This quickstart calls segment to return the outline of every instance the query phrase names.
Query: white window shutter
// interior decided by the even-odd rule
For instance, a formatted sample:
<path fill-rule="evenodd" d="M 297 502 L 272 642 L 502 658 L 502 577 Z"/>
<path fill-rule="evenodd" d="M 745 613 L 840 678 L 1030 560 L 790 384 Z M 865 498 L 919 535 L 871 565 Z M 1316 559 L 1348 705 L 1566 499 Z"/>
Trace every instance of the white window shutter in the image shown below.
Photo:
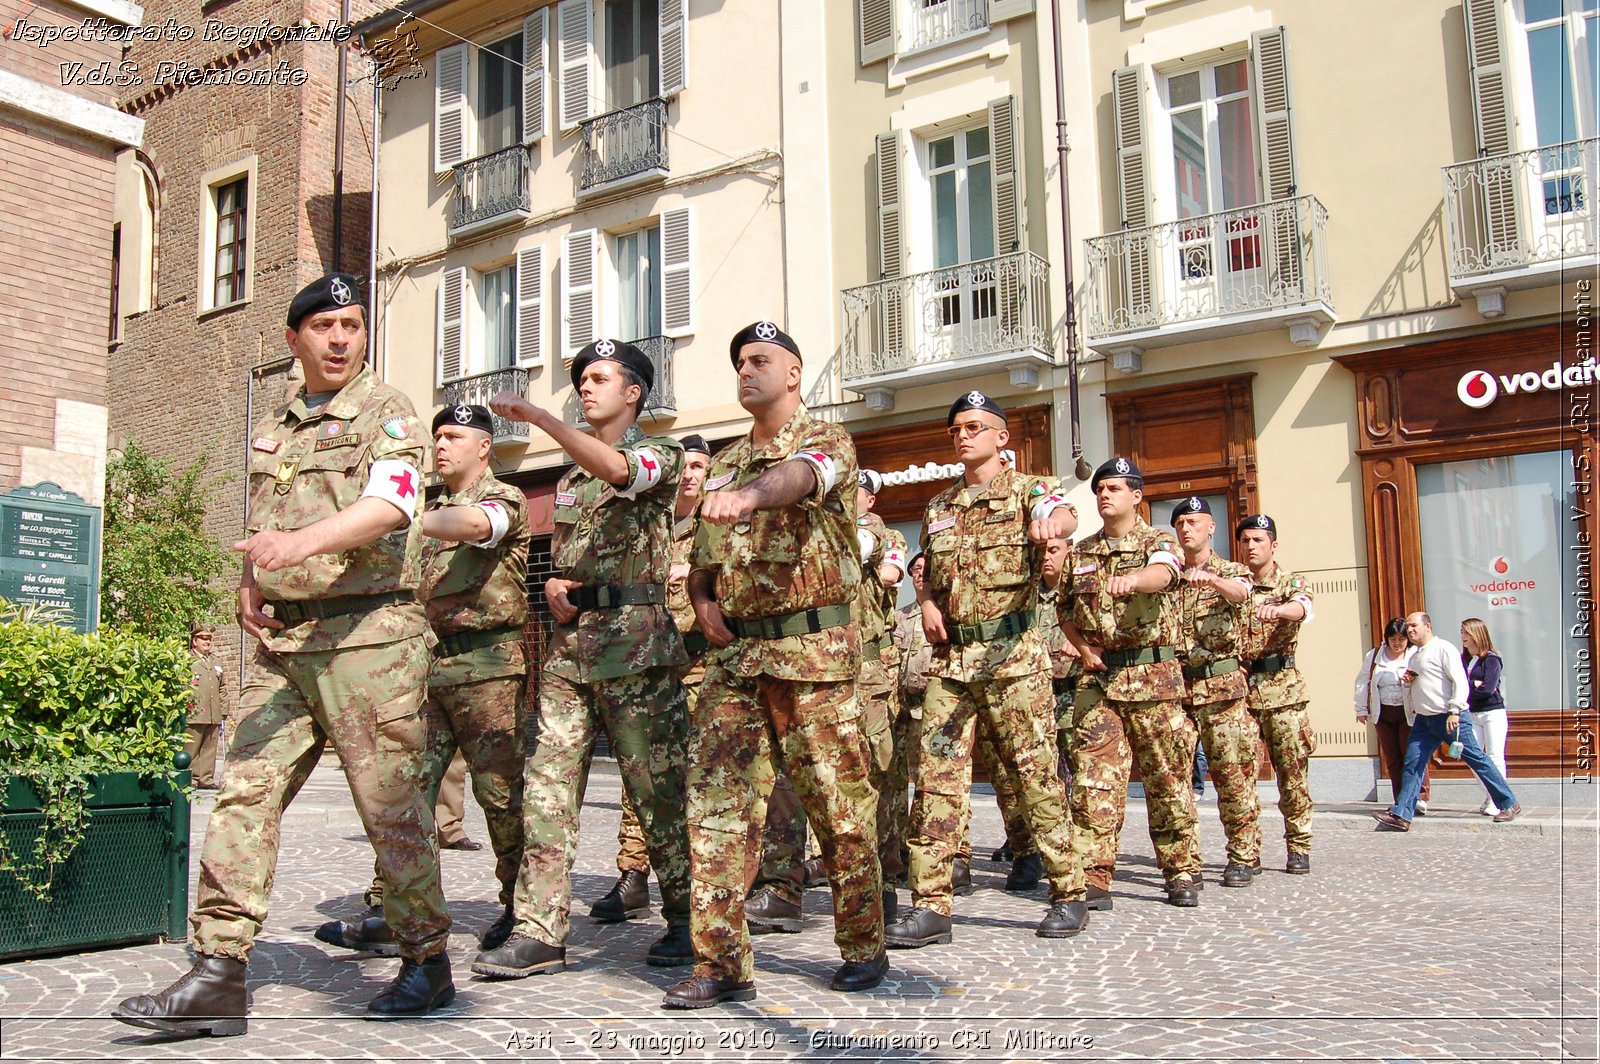
<path fill-rule="evenodd" d="M 905 134 L 899 130 L 878 135 L 876 139 L 876 164 L 878 219 L 878 257 L 881 278 L 898 278 L 903 271 L 904 253 L 902 234 L 902 173 L 905 151 Z"/>
<path fill-rule="evenodd" d="M 466 359 L 465 306 L 467 295 L 466 269 L 458 267 L 446 270 L 441 274 L 437 300 L 437 385 L 442 386 L 464 376 Z"/>
<path fill-rule="evenodd" d="M 469 50 L 467 45 L 461 44 L 440 49 L 436 56 L 434 135 L 434 167 L 436 173 L 448 171 L 468 157 L 467 141 L 469 120 L 468 80 Z"/>
<path fill-rule="evenodd" d="M 523 21 L 523 114 L 522 141 L 530 144 L 543 138 L 548 129 L 548 64 L 549 8 L 542 8 Z"/>
<path fill-rule="evenodd" d="M 995 250 L 997 255 L 1006 255 L 1022 249 L 1023 224 L 1020 214 L 1020 170 L 1016 155 L 1016 137 L 1015 98 L 1007 95 L 988 104 L 988 121 L 991 150 L 992 188 L 994 215 Z"/>
<path fill-rule="evenodd" d="M 989 19 L 991 24 L 1033 13 L 1035 7 L 1034 0 L 990 0 L 989 11 Z"/>
<path fill-rule="evenodd" d="M 659 19 L 659 92 L 661 97 L 669 99 L 687 88 L 687 40 L 688 0 L 660 0 Z"/>
<path fill-rule="evenodd" d="M 1144 70 L 1143 66 L 1129 66 L 1113 72 L 1113 110 L 1119 195 L 1124 228 L 1141 228 L 1149 224 L 1149 194 L 1146 168 Z"/>
<path fill-rule="evenodd" d="M 543 365 L 544 360 L 543 344 L 544 334 L 544 295 L 545 277 L 542 245 L 520 249 L 517 253 L 516 334 L 517 366 L 524 367 Z"/>
<path fill-rule="evenodd" d="M 1463 4 L 1477 145 L 1480 156 L 1504 154 L 1512 150 L 1512 110 L 1508 99 L 1507 56 L 1504 20 L 1500 0 L 1464 0 Z"/>
<path fill-rule="evenodd" d="M 663 211 L 661 215 L 661 305 L 663 331 L 665 335 L 676 338 L 691 335 L 694 331 L 692 271 L 693 247 L 691 217 L 691 208 L 686 206 L 678 209 Z"/>
<path fill-rule="evenodd" d="M 1252 62 L 1256 84 L 1256 106 L 1261 149 L 1262 184 L 1266 199 L 1271 201 L 1293 196 L 1296 190 L 1295 164 L 1287 68 L 1288 47 L 1285 29 L 1279 27 L 1252 34 Z"/>
<path fill-rule="evenodd" d="M 859 61 L 862 66 L 887 58 L 895 53 L 895 10 L 899 6 L 897 0 L 857 0 Z"/>
<path fill-rule="evenodd" d="M 557 9 L 557 41 L 559 73 L 559 119 L 562 130 L 573 130 L 591 115 L 592 58 L 593 46 L 591 0 L 562 0 Z"/>
<path fill-rule="evenodd" d="M 570 233 L 563 239 L 563 323 L 562 357 L 569 363 L 579 351 L 597 338 L 598 324 L 598 297 L 599 235 L 597 230 L 589 229 Z"/>

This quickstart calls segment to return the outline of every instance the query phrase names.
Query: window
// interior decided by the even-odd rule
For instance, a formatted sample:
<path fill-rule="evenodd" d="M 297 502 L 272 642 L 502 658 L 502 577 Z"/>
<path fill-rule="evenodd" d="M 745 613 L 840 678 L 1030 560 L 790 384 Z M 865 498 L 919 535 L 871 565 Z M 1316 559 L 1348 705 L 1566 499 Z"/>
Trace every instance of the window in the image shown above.
<path fill-rule="evenodd" d="M 253 230 L 257 189 L 256 160 L 253 156 L 223 165 L 200 175 L 196 311 L 202 315 L 248 303 L 252 293 Z"/>
<path fill-rule="evenodd" d="M 517 363 L 516 316 L 517 266 L 512 263 L 500 268 L 477 273 L 475 283 L 481 326 L 479 333 L 481 337 L 469 375 L 514 367 Z"/>
<path fill-rule="evenodd" d="M 484 155 L 503 150 L 517 144 L 522 138 L 523 113 L 522 74 L 523 34 L 519 32 L 480 49 L 477 56 L 477 95 L 473 105 L 477 121 L 476 155 Z"/>
<path fill-rule="evenodd" d="M 659 226 L 651 226 L 616 237 L 613 244 L 615 273 L 617 280 L 617 311 L 616 336 L 630 341 L 662 334 L 661 297 L 661 231 Z"/>
<path fill-rule="evenodd" d="M 989 22 L 989 0 L 909 0 L 909 17 L 911 32 L 907 50 L 933 46 L 987 29 Z"/>
<path fill-rule="evenodd" d="M 120 311 L 119 307 L 121 282 L 120 271 L 120 264 L 122 245 L 122 230 L 120 222 L 113 225 L 111 256 L 110 308 L 108 331 L 108 342 L 113 344 L 118 341 L 120 332 Z"/>
<path fill-rule="evenodd" d="M 547 126 L 547 61 L 550 9 L 542 7 L 522 21 L 521 30 L 484 45 L 466 43 L 440 48 L 434 58 L 434 172 L 446 173 L 466 162 L 541 140 Z"/>
<path fill-rule="evenodd" d="M 1552 220 L 1585 208 L 1584 155 L 1577 147 L 1554 148 L 1597 136 L 1596 78 L 1600 78 L 1600 0 L 1523 0 L 1523 38 L 1526 48 L 1535 142 L 1524 147 L 1547 149 L 1540 153 L 1536 202 L 1542 203 L 1545 217 Z"/>
<path fill-rule="evenodd" d="M 1242 58 L 1166 76 L 1164 83 L 1172 149 L 1174 219 L 1181 221 L 1250 206 L 1260 201 L 1249 61 Z M 1220 257 L 1226 273 L 1250 272 L 1260 266 L 1259 218 L 1251 212 L 1227 218 L 1222 226 L 1198 226 L 1178 230 L 1180 281 L 1211 279 L 1216 259 Z"/>
<path fill-rule="evenodd" d="M 993 184 L 989 127 L 985 125 L 927 142 L 927 166 L 933 230 L 934 266 L 944 269 L 991 259 L 996 255 Z M 939 325 L 948 328 L 994 317 L 997 309 L 993 270 L 987 267 L 976 270 L 951 270 L 937 276 L 936 287 Z"/>
<path fill-rule="evenodd" d="M 245 299 L 245 284 L 248 196 L 248 178 L 243 177 L 212 189 L 215 207 L 215 232 L 212 307 L 224 307 Z"/>
<path fill-rule="evenodd" d="M 657 0 L 604 0 L 605 63 L 608 109 L 617 110 L 637 105 L 659 94 L 658 69 L 660 14 Z"/>

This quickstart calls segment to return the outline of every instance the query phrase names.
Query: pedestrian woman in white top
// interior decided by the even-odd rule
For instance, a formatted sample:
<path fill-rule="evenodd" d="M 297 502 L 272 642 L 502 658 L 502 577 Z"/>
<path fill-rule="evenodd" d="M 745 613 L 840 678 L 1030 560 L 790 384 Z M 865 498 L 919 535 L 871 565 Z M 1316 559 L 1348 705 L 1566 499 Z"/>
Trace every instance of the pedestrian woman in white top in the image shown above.
<path fill-rule="evenodd" d="M 1508 730 L 1508 718 L 1502 691 L 1503 664 L 1500 656 L 1495 650 L 1486 623 L 1475 617 L 1464 620 L 1461 625 L 1464 668 L 1469 681 L 1468 710 L 1471 724 L 1479 746 L 1500 771 L 1502 775 L 1506 774 L 1505 747 Z M 1477 811 L 1483 815 L 1492 815 L 1499 811 L 1487 796 Z"/>
<path fill-rule="evenodd" d="M 1376 731 L 1383 768 L 1391 782 L 1394 800 L 1398 800 L 1402 783 L 1405 752 L 1412 721 L 1405 707 L 1403 676 L 1415 650 L 1407 639 L 1404 619 L 1396 617 L 1388 621 L 1384 630 L 1384 641 L 1367 653 L 1362 662 L 1355 681 L 1355 713 L 1358 721 L 1372 724 Z M 1425 771 L 1417 812 L 1425 815 L 1430 791 L 1430 771 Z"/>

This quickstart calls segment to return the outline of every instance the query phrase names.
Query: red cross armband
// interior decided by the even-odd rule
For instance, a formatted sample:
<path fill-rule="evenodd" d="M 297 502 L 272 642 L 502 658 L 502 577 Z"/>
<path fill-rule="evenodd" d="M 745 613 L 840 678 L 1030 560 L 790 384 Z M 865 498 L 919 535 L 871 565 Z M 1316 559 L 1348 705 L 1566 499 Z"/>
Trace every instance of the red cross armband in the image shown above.
<path fill-rule="evenodd" d="M 821 495 L 826 496 L 832 491 L 837 481 L 837 466 L 832 458 L 820 450 L 802 450 L 793 455 L 791 459 L 804 461 L 812 466 L 822 487 Z"/>
<path fill-rule="evenodd" d="M 389 502 L 402 512 L 409 522 L 416 512 L 419 492 L 422 486 L 422 479 L 415 467 L 404 461 L 393 459 L 385 459 L 372 462 L 368 482 L 361 497 L 377 497 Z"/>
<path fill-rule="evenodd" d="M 1033 505 L 1030 516 L 1034 520 L 1045 520 L 1058 508 L 1066 504 L 1066 499 L 1058 493 L 1052 493 L 1039 500 Z"/>
<path fill-rule="evenodd" d="M 510 518 L 505 505 L 492 499 L 481 501 L 475 505 L 488 517 L 490 529 L 489 535 L 485 539 L 468 545 L 482 549 L 491 549 L 499 544 L 509 529 Z"/>
<path fill-rule="evenodd" d="M 643 447 L 626 452 L 629 466 L 633 471 L 633 476 L 626 486 L 618 490 L 616 494 L 624 498 L 632 499 L 650 490 L 660 483 L 664 470 L 664 461 L 659 452 L 649 447 Z"/>

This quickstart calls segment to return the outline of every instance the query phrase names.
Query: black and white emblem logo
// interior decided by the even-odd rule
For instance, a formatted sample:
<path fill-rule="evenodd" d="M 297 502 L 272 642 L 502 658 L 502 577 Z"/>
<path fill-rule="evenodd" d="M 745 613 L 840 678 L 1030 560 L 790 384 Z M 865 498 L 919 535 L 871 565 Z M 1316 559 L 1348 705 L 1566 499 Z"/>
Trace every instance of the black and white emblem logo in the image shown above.
<path fill-rule="evenodd" d="M 609 358 L 615 354 L 616 350 L 616 345 L 609 339 L 601 339 L 595 345 L 595 351 L 597 355 L 603 358 Z"/>
<path fill-rule="evenodd" d="M 341 305 L 348 305 L 354 301 L 354 296 L 349 285 L 341 278 L 335 278 L 330 285 L 330 296 Z"/>
<path fill-rule="evenodd" d="M 473 411 L 469 405 L 458 405 L 452 410 L 452 415 L 455 422 L 461 425 L 467 425 L 472 422 L 474 415 Z"/>
<path fill-rule="evenodd" d="M 754 330 L 757 338 L 764 341 L 771 341 L 777 336 L 778 330 L 776 326 L 769 321 L 762 321 L 757 323 Z"/>

